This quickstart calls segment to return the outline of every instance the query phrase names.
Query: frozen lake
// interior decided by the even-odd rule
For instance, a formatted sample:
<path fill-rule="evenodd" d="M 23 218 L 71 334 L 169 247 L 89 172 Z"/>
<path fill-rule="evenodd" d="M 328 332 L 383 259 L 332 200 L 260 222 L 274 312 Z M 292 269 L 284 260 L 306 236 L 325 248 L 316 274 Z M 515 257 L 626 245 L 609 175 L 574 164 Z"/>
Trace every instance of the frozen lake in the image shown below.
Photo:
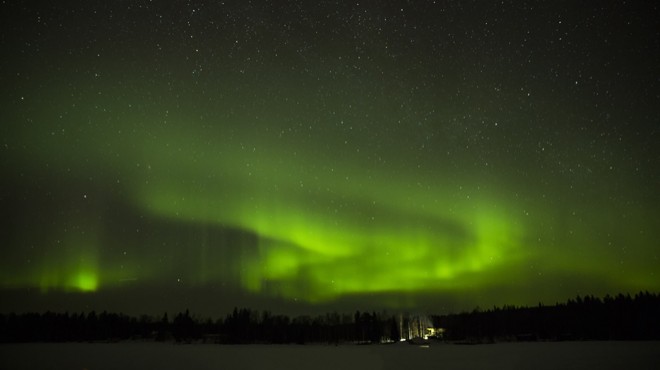
<path fill-rule="evenodd" d="M 83 369 L 92 370 L 115 369 L 332 369 L 480 369 L 658 369 L 660 362 L 660 342 L 570 342 L 548 343 L 507 343 L 484 345 L 464 345 L 434 344 L 426 348 L 406 344 L 353 346 L 289 345 L 239 345 L 235 346 L 203 344 L 189 345 L 179 345 L 168 343 L 128 343 L 0 344 L 0 369 Z"/>

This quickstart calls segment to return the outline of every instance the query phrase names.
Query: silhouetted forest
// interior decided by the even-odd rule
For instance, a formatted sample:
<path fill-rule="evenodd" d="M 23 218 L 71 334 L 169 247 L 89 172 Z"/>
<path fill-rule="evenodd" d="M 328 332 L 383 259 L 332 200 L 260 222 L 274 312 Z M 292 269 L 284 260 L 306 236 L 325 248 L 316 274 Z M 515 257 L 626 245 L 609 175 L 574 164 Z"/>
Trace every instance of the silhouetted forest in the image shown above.
<path fill-rule="evenodd" d="M 471 342 L 556 340 L 660 340 L 660 295 L 646 292 L 641 292 L 634 296 L 620 294 L 614 297 L 608 295 L 601 299 L 592 296 L 578 297 L 553 306 L 517 307 L 507 306 L 483 311 L 479 309 L 466 313 L 437 316 L 432 316 L 433 325 L 444 328 L 444 339 L 455 341 L 465 340 Z"/>
<path fill-rule="evenodd" d="M 353 315 L 341 315 L 333 313 L 315 317 L 301 316 L 293 318 L 283 315 L 274 315 L 267 311 L 261 312 L 243 308 L 235 308 L 232 313 L 221 319 L 216 320 L 208 319 L 204 320 L 193 317 L 189 312 L 179 313 L 172 318 L 165 314 L 159 319 L 144 315 L 138 318 L 120 314 L 103 312 L 99 314 L 95 312 L 75 314 L 46 312 L 42 314 L 36 313 L 0 315 L 0 342 L 36 342 L 99 341 L 144 340 L 188 342 L 204 342 L 234 344 L 269 343 L 279 344 L 292 343 L 369 343 L 393 341 L 399 340 L 399 331 L 395 317 L 386 317 L 375 313 L 357 312 Z"/>
<path fill-rule="evenodd" d="M 633 296 L 620 294 L 615 297 L 607 296 L 601 299 L 592 296 L 580 297 L 552 306 L 519 307 L 507 306 L 483 311 L 478 308 L 468 313 L 429 316 L 359 312 L 352 314 L 330 313 L 314 317 L 308 316 L 291 317 L 237 307 L 223 319 L 203 319 L 192 316 L 187 310 L 170 318 L 166 312 L 162 317 L 143 316 L 137 317 L 105 312 L 0 314 L 0 342 L 45 342 L 141 340 L 235 344 L 270 343 L 276 344 L 299 343 L 374 343 L 395 342 L 402 338 L 407 339 L 431 333 L 428 328 L 443 329 L 436 332 L 436 339 L 473 343 L 482 343 L 494 341 L 567 340 L 660 340 L 660 295 L 644 292 Z"/>

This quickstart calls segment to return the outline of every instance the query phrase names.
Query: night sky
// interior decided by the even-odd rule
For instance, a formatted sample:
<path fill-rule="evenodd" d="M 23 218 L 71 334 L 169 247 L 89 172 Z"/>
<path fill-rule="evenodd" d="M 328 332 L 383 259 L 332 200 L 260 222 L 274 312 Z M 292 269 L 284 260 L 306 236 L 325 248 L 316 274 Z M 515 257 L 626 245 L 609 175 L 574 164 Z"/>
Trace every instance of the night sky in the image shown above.
<path fill-rule="evenodd" d="M 445 312 L 507 304 L 553 304 L 581 294 L 599 295 L 660 290 L 660 14 L 654 1 L 332 1 L 5 1 L 1 1 L 0 70 L 0 311 L 103 310 L 143 313 L 184 310 L 220 316 L 236 305 L 282 312 L 373 309 Z"/>

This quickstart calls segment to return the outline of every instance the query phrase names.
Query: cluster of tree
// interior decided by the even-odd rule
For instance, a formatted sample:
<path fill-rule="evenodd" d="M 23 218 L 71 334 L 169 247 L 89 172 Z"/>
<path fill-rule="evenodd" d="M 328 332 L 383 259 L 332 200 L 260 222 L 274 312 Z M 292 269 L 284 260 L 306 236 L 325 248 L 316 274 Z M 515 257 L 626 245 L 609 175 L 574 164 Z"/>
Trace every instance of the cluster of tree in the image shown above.
<path fill-rule="evenodd" d="M 138 318 L 112 313 L 104 312 L 100 314 L 94 312 L 76 314 L 47 312 L 42 314 L 36 313 L 0 315 L 0 342 L 28 342 L 41 341 L 52 342 L 75 341 L 117 341 L 133 339 L 164 341 L 173 340 L 180 342 L 205 341 L 209 342 L 238 344 L 257 343 L 374 343 L 398 340 L 400 335 L 396 318 L 381 314 L 362 312 L 357 312 L 353 315 L 342 315 L 331 313 L 315 317 L 301 316 L 293 318 L 283 315 L 274 315 L 267 311 L 261 313 L 253 310 L 236 308 L 226 318 L 217 320 L 203 320 L 192 317 L 189 312 L 179 313 L 171 320 L 165 315 L 159 319 L 144 315 Z"/>
<path fill-rule="evenodd" d="M 480 342 L 513 340 L 660 340 L 660 295 L 647 292 L 640 292 L 633 297 L 620 294 L 615 297 L 607 296 L 601 299 L 592 296 L 580 297 L 552 306 L 519 307 L 507 306 L 483 311 L 477 308 L 472 312 L 431 317 L 434 326 L 445 328 L 444 338 L 448 340 L 462 340 Z"/>
<path fill-rule="evenodd" d="M 149 338 L 155 333 L 168 332 L 173 325 L 165 315 L 161 321 L 157 321 L 146 315 L 136 318 L 121 314 L 103 312 L 99 314 L 93 311 L 88 313 L 56 313 L 50 312 L 0 315 L 0 342 L 32 342 L 36 341 L 51 342 L 78 341 L 113 341 L 134 338 Z"/>
<path fill-rule="evenodd" d="M 232 313 L 226 317 L 220 330 L 222 341 L 232 343 L 309 343 L 314 342 L 337 343 L 346 342 L 369 343 L 377 343 L 385 341 L 394 341 L 399 339 L 399 332 L 396 319 L 388 316 L 365 312 L 357 312 L 353 315 L 341 315 L 335 312 L 315 317 L 305 316 L 299 316 L 292 319 L 284 315 L 274 315 L 267 311 L 261 313 L 247 309 L 235 309 Z"/>

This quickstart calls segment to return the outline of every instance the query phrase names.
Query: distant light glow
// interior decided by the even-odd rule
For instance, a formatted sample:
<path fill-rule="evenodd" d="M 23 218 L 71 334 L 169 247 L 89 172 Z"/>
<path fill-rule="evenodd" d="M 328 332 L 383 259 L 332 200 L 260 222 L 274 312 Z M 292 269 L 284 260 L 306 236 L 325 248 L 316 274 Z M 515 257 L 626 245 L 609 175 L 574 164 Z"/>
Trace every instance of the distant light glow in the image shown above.
<path fill-rule="evenodd" d="M 98 286 L 98 280 L 94 273 L 82 271 L 84 272 L 79 272 L 71 283 L 71 286 L 83 292 L 92 292 L 96 290 Z"/>

